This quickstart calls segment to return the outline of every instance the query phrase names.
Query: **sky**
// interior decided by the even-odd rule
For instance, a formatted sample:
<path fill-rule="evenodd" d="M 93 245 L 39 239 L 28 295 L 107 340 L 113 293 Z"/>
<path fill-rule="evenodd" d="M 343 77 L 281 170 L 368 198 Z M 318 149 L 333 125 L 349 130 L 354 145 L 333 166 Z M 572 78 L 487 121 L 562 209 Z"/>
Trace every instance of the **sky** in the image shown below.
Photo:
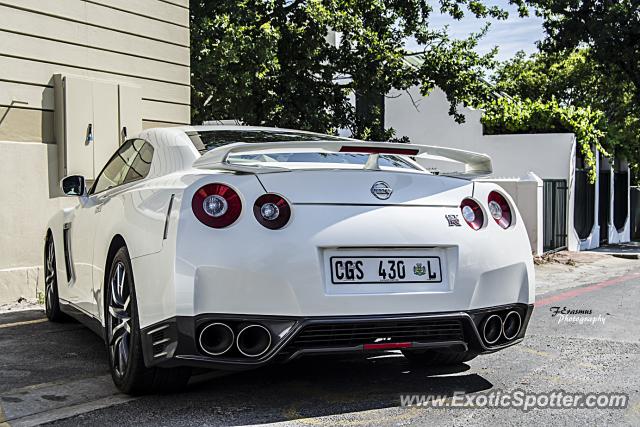
<path fill-rule="evenodd" d="M 471 33 L 478 32 L 487 21 L 491 23 L 488 33 L 480 40 L 477 49 L 478 53 L 486 53 L 497 45 L 498 49 L 497 59 L 503 61 L 512 58 L 517 51 L 522 50 L 529 54 L 537 51 L 535 42 L 544 38 L 544 32 L 542 26 L 542 19 L 538 17 L 531 11 L 530 16 L 526 18 L 520 18 L 516 7 L 509 5 L 507 0 L 495 0 L 486 3 L 498 5 L 509 12 L 509 18 L 505 20 L 485 19 L 478 19 L 472 16 L 468 16 L 459 21 L 455 20 L 448 15 L 443 15 L 438 12 L 437 1 L 431 0 L 434 10 L 430 18 L 430 24 L 435 28 L 441 28 L 449 24 L 449 34 L 455 38 L 465 38 Z M 407 46 L 411 50 L 420 50 L 415 43 L 410 41 Z"/>

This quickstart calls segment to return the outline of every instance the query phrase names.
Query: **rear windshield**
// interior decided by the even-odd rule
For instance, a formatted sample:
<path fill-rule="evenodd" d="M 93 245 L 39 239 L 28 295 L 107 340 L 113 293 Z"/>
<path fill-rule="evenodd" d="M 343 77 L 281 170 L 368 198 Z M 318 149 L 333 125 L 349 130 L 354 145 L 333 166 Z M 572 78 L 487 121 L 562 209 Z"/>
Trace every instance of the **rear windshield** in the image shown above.
<path fill-rule="evenodd" d="M 202 153 L 228 144 L 240 142 L 247 143 L 288 142 L 295 141 L 353 141 L 348 138 L 314 133 L 276 130 L 212 130 L 214 131 L 186 132 L 196 148 Z M 229 156 L 229 161 L 236 163 L 315 163 L 339 165 L 365 165 L 370 155 L 359 153 L 342 153 L 316 152 L 305 150 L 298 152 L 269 152 L 238 154 Z M 398 156 L 392 155 L 380 155 L 378 163 L 380 167 L 385 167 L 409 169 L 417 169 L 414 165 Z"/>
<path fill-rule="evenodd" d="M 369 154 L 353 153 L 297 152 L 291 153 L 246 154 L 230 155 L 229 161 L 256 163 L 267 163 L 271 162 L 292 163 L 321 163 L 328 164 L 365 165 L 369 157 Z M 379 166 L 398 168 L 417 169 L 412 165 L 399 157 L 391 155 L 380 155 L 378 163 Z"/>

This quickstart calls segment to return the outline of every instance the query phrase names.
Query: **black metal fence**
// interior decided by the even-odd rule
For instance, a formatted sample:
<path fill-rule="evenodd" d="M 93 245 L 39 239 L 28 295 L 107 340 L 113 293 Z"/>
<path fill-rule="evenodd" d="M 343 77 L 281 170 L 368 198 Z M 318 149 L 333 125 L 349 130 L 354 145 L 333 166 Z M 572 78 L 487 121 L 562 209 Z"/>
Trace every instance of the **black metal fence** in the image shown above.
<path fill-rule="evenodd" d="M 574 216 L 574 227 L 580 239 L 585 239 L 589 237 L 593 228 L 595 217 L 595 185 L 590 183 L 587 171 L 581 169 L 575 171 L 575 193 Z"/>
<path fill-rule="evenodd" d="M 610 211 L 611 195 L 610 186 L 611 172 L 607 170 L 600 170 L 599 177 L 599 216 L 600 238 L 600 242 L 603 243 L 608 241 L 608 226 L 610 222 Z"/>
<path fill-rule="evenodd" d="M 640 240 L 640 187 L 630 187 L 631 209 L 631 240 Z"/>
<path fill-rule="evenodd" d="M 567 191 L 568 189 L 566 180 L 543 180 L 543 192 L 544 226 L 543 235 L 544 239 L 543 248 L 545 252 L 561 249 L 567 247 Z"/>
<path fill-rule="evenodd" d="M 614 172 L 614 208 L 613 223 L 617 230 L 621 232 L 627 222 L 628 206 L 628 193 L 629 189 L 628 180 L 628 172 Z"/>

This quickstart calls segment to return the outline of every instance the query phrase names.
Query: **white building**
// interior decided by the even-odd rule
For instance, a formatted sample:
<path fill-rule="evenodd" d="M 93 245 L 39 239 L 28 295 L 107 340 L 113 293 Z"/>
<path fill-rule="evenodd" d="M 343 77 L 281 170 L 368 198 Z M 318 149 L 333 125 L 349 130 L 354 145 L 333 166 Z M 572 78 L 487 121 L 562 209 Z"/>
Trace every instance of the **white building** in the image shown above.
<path fill-rule="evenodd" d="M 92 179 L 126 136 L 148 127 L 190 124 L 189 0 L 47 0 L 5 0 L 0 6 L 0 195 L 3 205 L 0 215 L 0 303 L 14 301 L 21 297 L 37 297 L 37 287 L 42 287 L 43 240 L 47 221 L 52 213 L 74 200 L 61 198 L 57 182 L 66 174 L 80 173 Z"/>
<path fill-rule="evenodd" d="M 428 98 L 421 95 L 415 86 L 406 93 L 393 93 L 385 99 L 385 126 L 395 129 L 397 137 L 408 136 L 413 144 L 439 145 L 485 153 L 492 157 L 494 172 L 489 179 L 503 186 L 515 200 L 527 224 L 533 252 L 537 254 L 565 247 L 571 250 L 583 250 L 597 247 L 602 243 L 628 242 L 630 238 L 629 191 L 629 171 L 626 162 L 619 161 L 612 175 L 607 159 L 598 155 L 598 178 L 595 185 L 588 184 L 586 173 L 581 167 L 580 155 L 576 156 L 576 139 L 572 133 L 500 135 L 484 135 L 481 121 L 482 111 L 460 107 L 466 118 L 465 124 L 459 124 L 448 114 L 449 104 L 443 91 L 436 88 Z M 441 169 L 456 166 L 430 163 L 424 165 Z"/>

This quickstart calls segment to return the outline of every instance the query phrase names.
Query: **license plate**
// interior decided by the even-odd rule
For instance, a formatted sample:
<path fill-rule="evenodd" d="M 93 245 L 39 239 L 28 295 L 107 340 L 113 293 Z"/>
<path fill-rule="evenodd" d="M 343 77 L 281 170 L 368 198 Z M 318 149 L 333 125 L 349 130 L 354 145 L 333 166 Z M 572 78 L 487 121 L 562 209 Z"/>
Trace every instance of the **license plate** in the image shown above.
<path fill-rule="evenodd" d="M 333 284 L 367 284 L 390 283 L 442 283 L 441 261 L 439 256 L 404 256 L 400 257 L 382 256 L 332 256 L 330 260 L 331 268 L 331 280 Z"/>

